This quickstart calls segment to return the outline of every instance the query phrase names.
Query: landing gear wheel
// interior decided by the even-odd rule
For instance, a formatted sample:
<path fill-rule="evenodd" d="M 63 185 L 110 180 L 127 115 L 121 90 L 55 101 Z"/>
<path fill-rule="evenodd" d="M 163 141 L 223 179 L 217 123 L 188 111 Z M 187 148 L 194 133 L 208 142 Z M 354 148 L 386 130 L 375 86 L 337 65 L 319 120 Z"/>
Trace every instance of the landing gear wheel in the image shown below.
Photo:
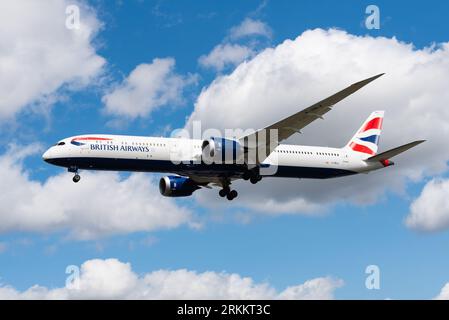
<path fill-rule="evenodd" d="M 238 196 L 238 194 L 236 190 L 234 190 L 230 191 L 227 195 L 227 199 L 231 201 L 232 200 Z"/>
<path fill-rule="evenodd" d="M 76 174 L 73 178 L 74 179 L 72 179 L 74 183 L 78 183 L 79 182 L 81 178 L 80 175 Z"/>
<path fill-rule="evenodd" d="M 243 180 L 247 181 L 248 180 L 249 180 L 251 176 L 249 171 L 246 171 L 242 176 Z"/>
<path fill-rule="evenodd" d="M 220 197 L 224 197 L 228 194 L 227 190 L 223 189 L 222 188 L 219 192 Z"/>
<path fill-rule="evenodd" d="M 250 182 L 253 184 L 255 184 L 263 179 L 262 178 L 260 175 L 256 175 L 258 176 L 253 176 L 250 178 Z"/>

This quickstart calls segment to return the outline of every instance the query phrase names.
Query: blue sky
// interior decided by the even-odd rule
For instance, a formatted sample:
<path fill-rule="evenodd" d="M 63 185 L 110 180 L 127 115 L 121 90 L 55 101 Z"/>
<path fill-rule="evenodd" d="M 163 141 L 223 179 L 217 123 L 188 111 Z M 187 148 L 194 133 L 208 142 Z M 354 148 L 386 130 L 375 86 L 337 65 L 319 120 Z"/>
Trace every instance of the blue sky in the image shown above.
<path fill-rule="evenodd" d="M 173 228 L 160 228 L 153 231 L 120 232 L 87 240 L 68 238 L 70 226 L 39 229 L 12 227 L 0 233 L 0 283 L 23 291 L 36 284 L 50 288 L 63 287 L 66 278 L 65 269 L 67 265 L 81 265 L 87 260 L 112 258 L 131 263 L 133 271 L 140 275 L 158 269 L 227 272 L 249 277 L 258 283 L 267 282 L 279 291 L 314 278 L 327 276 L 344 280 L 344 285 L 335 290 L 335 298 L 378 299 L 434 298 L 449 279 L 449 235 L 446 228 L 435 232 L 420 232 L 407 227 L 404 222 L 411 209 L 410 205 L 421 193 L 424 186 L 435 177 L 445 177 L 445 169 L 427 172 L 414 180 L 408 177 L 400 191 L 387 189 L 380 197 L 368 204 L 338 201 L 327 207 L 322 214 L 260 214 L 252 212 L 252 207 L 214 207 L 201 199 L 168 200 L 191 211 L 203 226 L 199 229 L 183 224 Z M 73 89 L 67 82 L 53 91 L 58 97 L 55 102 L 36 111 L 31 99 L 11 116 L 0 120 L 2 141 L 10 142 L 20 147 L 39 142 L 41 151 L 61 138 L 83 133 L 101 133 L 143 135 L 169 135 L 167 128 L 182 128 L 193 111 L 196 99 L 216 78 L 233 72 L 235 66 L 231 65 L 220 72 L 200 65 L 199 58 L 221 43 L 226 43 L 230 30 L 248 18 L 261 22 L 271 30 L 271 36 L 257 38 L 252 58 L 267 47 L 274 48 L 287 39 L 294 39 L 307 30 L 337 28 L 353 35 L 394 38 L 413 45 L 416 50 L 449 40 L 447 20 L 448 4 L 443 1 L 375 1 L 381 12 L 381 29 L 369 30 L 364 27 L 365 9 L 372 1 L 265 1 L 132 1 L 88 1 L 89 5 L 102 25 L 91 42 L 97 54 L 106 60 L 99 76 L 85 86 Z M 117 126 L 110 123 L 119 116 L 105 113 L 102 97 L 125 79 L 140 64 L 171 56 L 176 61 L 174 72 L 186 79 L 191 76 L 196 80 L 182 88 L 182 102 L 155 107 L 147 116 L 128 120 Z M 22 167 L 33 181 L 43 183 L 51 177 L 59 175 L 62 169 L 44 164 L 38 151 L 24 158 Z M 365 289 L 365 267 L 372 264 L 379 265 L 381 272 L 381 290 Z M 0 155 L 8 151 L 8 144 L 0 145 Z M 146 191 L 160 197 L 155 187 Z M 244 45 L 248 39 L 238 39 L 234 42 Z M 239 219 L 241 213 L 250 217 L 248 221 Z M 15 211 L 3 214 L 14 217 Z"/>

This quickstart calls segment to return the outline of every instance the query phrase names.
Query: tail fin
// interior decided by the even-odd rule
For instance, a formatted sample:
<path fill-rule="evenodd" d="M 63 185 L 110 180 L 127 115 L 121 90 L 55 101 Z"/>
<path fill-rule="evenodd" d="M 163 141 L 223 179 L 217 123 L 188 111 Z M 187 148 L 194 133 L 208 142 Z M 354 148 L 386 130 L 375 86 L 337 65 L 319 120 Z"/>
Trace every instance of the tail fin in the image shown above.
<path fill-rule="evenodd" d="M 370 115 L 360 128 L 351 139 L 344 148 L 349 149 L 353 152 L 355 152 L 363 158 L 367 158 L 373 156 L 377 153 L 379 139 L 381 132 L 384 115 L 384 111 L 375 111 Z"/>

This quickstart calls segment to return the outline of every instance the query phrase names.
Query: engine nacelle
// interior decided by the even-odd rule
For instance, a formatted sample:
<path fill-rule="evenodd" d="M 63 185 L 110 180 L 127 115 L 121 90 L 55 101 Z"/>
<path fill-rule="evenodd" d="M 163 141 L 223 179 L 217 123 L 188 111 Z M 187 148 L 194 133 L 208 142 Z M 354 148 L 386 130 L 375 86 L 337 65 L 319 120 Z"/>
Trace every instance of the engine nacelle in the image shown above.
<path fill-rule="evenodd" d="M 231 164 L 240 161 L 243 163 L 244 152 L 244 148 L 238 141 L 219 137 L 212 137 L 207 139 L 202 142 L 202 157 L 204 162 L 209 163 L 227 163 Z"/>
<path fill-rule="evenodd" d="M 193 192 L 200 188 L 194 181 L 187 177 L 177 176 L 165 176 L 160 179 L 159 184 L 159 188 L 160 192 L 163 196 L 172 197 L 183 197 L 192 195 Z"/>

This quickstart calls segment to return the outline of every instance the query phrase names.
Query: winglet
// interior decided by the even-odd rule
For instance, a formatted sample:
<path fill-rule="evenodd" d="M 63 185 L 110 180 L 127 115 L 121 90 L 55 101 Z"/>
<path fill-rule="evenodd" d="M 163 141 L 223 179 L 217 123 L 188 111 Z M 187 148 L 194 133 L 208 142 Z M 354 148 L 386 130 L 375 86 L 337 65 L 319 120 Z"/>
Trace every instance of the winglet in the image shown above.
<path fill-rule="evenodd" d="M 358 88 L 360 88 L 366 85 L 380 77 L 384 75 L 386 73 L 382 73 L 377 75 L 376 75 L 372 77 L 366 79 L 352 84 L 352 86 L 354 86 Z"/>

